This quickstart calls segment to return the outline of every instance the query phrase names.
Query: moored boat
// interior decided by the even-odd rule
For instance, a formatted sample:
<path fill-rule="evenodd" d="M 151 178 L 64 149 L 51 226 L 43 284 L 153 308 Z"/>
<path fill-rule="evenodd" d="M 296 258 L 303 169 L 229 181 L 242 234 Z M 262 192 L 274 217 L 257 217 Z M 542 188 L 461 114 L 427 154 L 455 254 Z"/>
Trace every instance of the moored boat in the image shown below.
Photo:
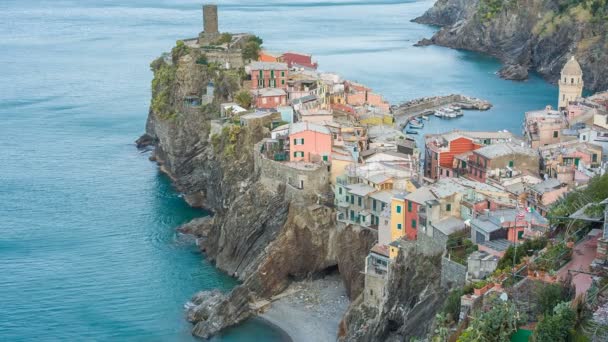
<path fill-rule="evenodd" d="M 406 130 L 406 134 L 418 135 L 417 134 L 419 133 L 416 131 L 410 130 Z"/>

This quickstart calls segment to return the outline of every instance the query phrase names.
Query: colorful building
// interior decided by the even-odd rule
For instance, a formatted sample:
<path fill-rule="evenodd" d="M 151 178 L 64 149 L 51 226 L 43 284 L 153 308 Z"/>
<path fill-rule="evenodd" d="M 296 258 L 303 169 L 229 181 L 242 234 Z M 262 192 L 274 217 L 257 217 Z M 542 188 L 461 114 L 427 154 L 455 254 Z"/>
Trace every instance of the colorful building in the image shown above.
<path fill-rule="evenodd" d="M 444 177 L 454 177 L 454 160 L 455 156 L 478 149 L 483 145 L 474 142 L 472 138 L 466 137 L 457 132 L 452 132 L 441 135 L 431 136 L 426 137 L 426 143 L 424 167 L 424 176 L 433 179 L 438 179 Z"/>
<path fill-rule="evenodd" d="M 285 106 L 287 103 L 287 93 L 283 89 L 277 88 L 259 88 L 252 91 L 255 101 L 256 108 L 261 109 L 275 109 L 278 107 Z"/>
<path fill-rule="evenodd" d="M 290 160 L 294 161 L 315 162 L 327 162 L 331 161 L 332 147 L 332 136 L 330 131 L 326 127 L 312 123 L 302 122 L 290 125 L 289 144 Z"/>
<path fill-rule="evenodd" d="M 535 175 L 539 173 L 539 156 L 537 152 L 529 148 L 524 147 L 511 143 L 501 143 L 482 147 L 474 151 L 468 156 L 467 171 L 467 177 L 480 182 L 485 183 L 488 178 L 492 177 L 499 178 L 512 176 L 514 169 L 524 172 L 528 172 Z"/>
<path fill-rule="evenodd" d="M 391 241 L 403 238 L 405 235 L 405 200 L 406 194 L 404 193 L 393 196 L 391 203 Z"/>
<path fill-rule="evenodd" d="M 265 88 L 280 88 L 286 90 L 288 86 L 287 82 L 289 75 L 289 70 L 287 64 L 276 62 L 252 62 L 248 67 L 251 78 L 251 85 L 252 89 Z"/>

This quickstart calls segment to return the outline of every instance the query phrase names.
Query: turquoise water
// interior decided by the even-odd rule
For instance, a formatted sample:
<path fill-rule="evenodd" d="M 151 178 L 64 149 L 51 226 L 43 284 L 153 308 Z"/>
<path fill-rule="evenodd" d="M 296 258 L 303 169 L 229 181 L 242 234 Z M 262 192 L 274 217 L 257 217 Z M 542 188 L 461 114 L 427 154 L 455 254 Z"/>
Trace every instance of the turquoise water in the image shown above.
<path fill-rule="evenodd" d="M 149 99 L 149 62 L 161 52 L 169 50 L 177 38 L 195 36 L 201 28 L 200 1 L 182 0 L 88 0 L 5 0 L 0 2 L 0 90 L 0 334 L 0 340 L 13 341 L 105 340 L 168 341 L 193 340 L 183 316 L 183 305 L 196 290 L 213 288 L 230 289 L 236 282 L 215 269 L 197 252 L 191 241 L 175 235 L 173 227 L 205 213 L 188 208 L 146 155 L 137 151 L 132 142 L 143 132 Z M 299 50 L 313 53 L 324 70 L 336 71 L 349 78 L 366 83 L 396 102 L 422 96 L 458 92 L 489 99 L 496 107 L 485 113 L 470 113 L 457 121 L 433 121 L 426 129 L 433 132 L 455 127 L 475 129 L 518 129 L 524 111 L 555 102 L 556 89 L 536 78 L 521 84 L 498 79 L 493 73 L 500 67 L 492 58 L 435 47 L 415 48 L 410 45 L 432 34 L 433 28 L 410 23 L 410 19 L 423 12 L 433 1 L 301 1 L 220 1 L 220 28 L 229 31 L 255 31 L 271 50 Z M 280 333 L 255 320 L 216 338 L 220 341 L 280 341 Z"/>

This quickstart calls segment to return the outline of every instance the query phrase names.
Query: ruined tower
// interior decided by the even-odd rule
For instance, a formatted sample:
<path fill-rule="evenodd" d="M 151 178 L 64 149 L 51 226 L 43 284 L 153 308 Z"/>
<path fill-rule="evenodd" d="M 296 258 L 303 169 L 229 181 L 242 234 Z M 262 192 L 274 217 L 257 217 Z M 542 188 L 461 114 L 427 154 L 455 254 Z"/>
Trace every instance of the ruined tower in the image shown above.
<path fill-rule="evenodd" d="M 203 5 L 203 13 L 204 33 L 208 35 L 215 35 L 219 34 L 218 27 L 218 18 L 217 5 L 213 4 Z"/>
<path fill-rule="evenodd" d="M 565 65 L 562 70 L 560 79 L 558 83 L 559 87 L 559 101 L 558 108 L 562 109 L 569 105 L 569 101 L 574 101 L 582 95 L 584 85 L 583 78 L 583 73 L 581 67 L 573 55 L 570 60 Z"/>

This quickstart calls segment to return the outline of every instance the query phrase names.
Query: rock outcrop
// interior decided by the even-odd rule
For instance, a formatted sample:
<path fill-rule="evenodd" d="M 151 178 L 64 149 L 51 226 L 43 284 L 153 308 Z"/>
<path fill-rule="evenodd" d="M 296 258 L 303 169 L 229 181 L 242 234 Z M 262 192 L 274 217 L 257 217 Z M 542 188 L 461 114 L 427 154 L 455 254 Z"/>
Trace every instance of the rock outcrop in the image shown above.
<path fill-rule="evenodd" d="M 310 199 L 292 200 L 294 196 L 286 196 L 285 183 L 274 188 L 261 181 L 259 171 L 254 167 L 253 146 L 268 133 L 268 129 L 260 126 L 244 127 L 219 121 L 219 102 L 231 100 L 242 82 L 235 70 L 221 70 L 201 62 L 200 52 L 180 45 L 173 50 L 171 58 L 160 58 L 153 62 L 152 102 L 144 135 L 136 142 L 139 147 L 154 146 L 153 159 L 158 163 L 190 205 L 207 209 L 214 213 L 211 219 L 196 220 L 181 227 L 180 232 L 192 234 L 198 237 L 199 246 L 220 269 L 238 278 L 243 283 L 228 293 L 204 292 L 196 294 L 188 305 L 187 317 L 194 325 L 193 334 L 206 338 L 231 325 L 238 323 L 253 314 L 249 304 L 255 300 L 268 298 L 283 291 L 291 281 L 315 276 L 329 269 L 339 269 L 350 294 L 356 296 L 361 292 L 363 280 L 360 274 L 364 264 L 364 258 L 377 238 L 374 232 L 338 226 L 331 208 Z M 216 85 L 215 99 L 212 104 L 200 106 L 187 101 L 192 98 L 200 98 L 202 90 L 210 80 Z"/>
<path fill-rule="evenodd" d="M 441 286 L 441 255 L 428 255 L 412 247 L 401 252 L 396 261 L 391 266 L 387 283 L 385 301 L 380 309 L 367 306 L 363 301 L 363 296 L 352 303 L 341 325 L 341 341 L 408 341 L 415 337 L 422 340 L 426 339 L 431 331 L 432 323 L 437 313 L 442 307 L 447 295 L 447 290 Z"/>
<path fill-rule="evenodd" d="M 415 22 L 443 26 L 431 39 L 434 44 L 454 48 L 475 51 L 495 56 L 508 65 L 501 74 L 510 79 L 521 79 L 527 74 L 523 71 L 531 70 L 538 73 L 550 82 L 557 83 L 561 69 L 571 55 L 576 56 L 584 72 L 585 86 L 593 92 L 608 89 L 608 56 L 605 52 L 608 47 L 608 22 L 605 18 L 608 8 L 585 6 L 581 2 L 567 2 L 552 0 L 520 0 L 502 1 L 480 0 L 439 0 L 422 16 L 415 19 Z"/>

